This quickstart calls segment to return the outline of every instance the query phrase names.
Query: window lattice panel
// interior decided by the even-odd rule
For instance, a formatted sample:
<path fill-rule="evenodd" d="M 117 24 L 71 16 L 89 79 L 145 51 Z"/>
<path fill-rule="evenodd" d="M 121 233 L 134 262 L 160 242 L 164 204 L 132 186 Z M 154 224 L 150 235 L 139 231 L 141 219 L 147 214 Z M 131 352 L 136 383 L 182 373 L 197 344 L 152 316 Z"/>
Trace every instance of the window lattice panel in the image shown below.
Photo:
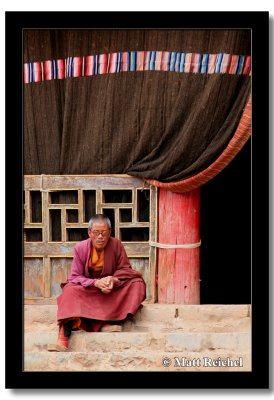
<path fill-rule="evenodd" d="M 24 183 L 24 218 L 25 292 L 26 303 L 39 302 L 45 303 L 54 302 L 60 291 L 59 283 L 67 279 L 69 272 L 75 243 L 88 237 L 87 231 L 89 218 L 96 213 L 103 213 L 110 218 L 112 225 L 112 235 L 120 239 L 124 245 L 133 267 L 141 272 L 147 284 L 147 298 L 151 301 L 155 301 L 155 285 L 156 251 L 148 245 L 149 240 L 156 240 L 157 191 L 155 187 L 144 184 L 143 180 L 125 175 L 95 176 L 55 176 L 44 175 L 40 176 L 25 176 Z"/>

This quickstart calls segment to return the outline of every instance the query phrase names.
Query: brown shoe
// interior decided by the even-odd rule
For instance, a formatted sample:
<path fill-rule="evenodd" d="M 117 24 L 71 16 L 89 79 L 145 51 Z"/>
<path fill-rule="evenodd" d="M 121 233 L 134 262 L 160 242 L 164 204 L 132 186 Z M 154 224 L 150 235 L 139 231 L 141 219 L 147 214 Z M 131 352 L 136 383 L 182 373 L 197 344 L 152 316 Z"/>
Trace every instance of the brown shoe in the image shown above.
<path fill-rule="evenodd" d="M 122 327 L 120 325 L 116 325 L 107 324 L 103 325 L 99 332 L 120 332 L 122 331 Z"/>
<path fill-rule="evenodd" d="M 68 351 L 68 336 L 67 338 L 64 334 L 64 325 L 59 326 L 59 330 L 58 339 L 56 344 L 49 344 L 48 347 L 48 351 L 54 351 L 61 352 Z"/>
<path fill-rule="evenodd" d="M 48 344 L 47 350 L 53 352 L 67 352 L 68 350 L 69 349 L 64 346 L 62 346 L 58 344 Z"/>

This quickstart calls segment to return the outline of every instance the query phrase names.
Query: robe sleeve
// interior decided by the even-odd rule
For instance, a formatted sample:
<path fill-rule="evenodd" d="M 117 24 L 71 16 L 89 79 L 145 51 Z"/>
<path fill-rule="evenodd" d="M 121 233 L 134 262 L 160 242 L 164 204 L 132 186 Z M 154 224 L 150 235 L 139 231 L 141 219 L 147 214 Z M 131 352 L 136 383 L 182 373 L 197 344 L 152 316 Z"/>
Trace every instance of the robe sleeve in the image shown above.
<path fill-rule="evenodd" d="M 125 250 L 122 244 L 120 242 L 119 245 L 117 249 L 117 254 L 115 271 L 113 274 L 113 276 L 121 280 L 121 285 L 125 281 L 130 280 L 128 279 L 138 278 L 143 281 L 142 277 L 141 273 L 140 273 L 132 268 Z M 116 285 L 119 286 L 119 284 Z"/>
<path fill-rule="evenodd" d="M 74 249 L 74 255 L 71 269 L 71 273 L 68 279 L 68 283 L 80 284 L 84 287 L 86 287 L 93 286 L 96 280 L 96 279 L 87 278 L 84 274 L 85 268 L 85 261 L 81 260 L 81 259 L 77 250 L 77 246 Z"/>

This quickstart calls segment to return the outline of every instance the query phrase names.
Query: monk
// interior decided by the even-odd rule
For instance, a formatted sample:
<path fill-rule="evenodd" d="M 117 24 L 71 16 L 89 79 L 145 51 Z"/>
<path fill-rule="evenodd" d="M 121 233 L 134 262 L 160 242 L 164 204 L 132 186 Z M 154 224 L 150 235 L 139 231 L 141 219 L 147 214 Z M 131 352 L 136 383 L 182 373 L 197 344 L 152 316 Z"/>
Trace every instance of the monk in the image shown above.
<path fill-rule="evenodd" d="M 66 283 L 61 284 L 62 293 L 57 299 L 58 310 L 57 315 L 59 330 L 57 344 L 48 344 L 48 351 L 68 351 L 71 331 L 80 329 L 90 332 L 118 332 L 122 330 L 121 323 L 129 317 L 133 316 L 141 306 L 146 294 L 146 286 L 141 274 L 132 268 L 124 248 L 120 240 L 110 236 L 111 230 L 111 223 L 108 217 L 102 214 L 97 214 L 89 220 L 88 231 L 89 238 L 76 244 L 70 275 Z"/>

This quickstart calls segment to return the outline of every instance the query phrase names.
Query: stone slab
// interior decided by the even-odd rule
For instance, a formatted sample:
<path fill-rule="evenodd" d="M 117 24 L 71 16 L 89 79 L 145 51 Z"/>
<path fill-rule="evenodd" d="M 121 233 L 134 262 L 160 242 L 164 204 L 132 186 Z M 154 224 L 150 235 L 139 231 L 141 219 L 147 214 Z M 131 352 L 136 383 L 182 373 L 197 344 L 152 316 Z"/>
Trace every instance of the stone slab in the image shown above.
<path fill-rule="evenodd" d="M 25 354 L 24 371 L 158 371 L 171 372 L 202 371 L 204 372 L 251 371 L 251 358 L 250 353 L 238 353 L 235 357 L 235 354 L 221 353 L 216 354 L 211 352 L 178 352 L 176 354 L 162 351 L 156 352 L 150 351 L 144 352 L 118 352 L 108 353 L 96 352 L 92 353 L 80 352 L 56 353 L 42 352 L 29 352 Z"/>
<path fill-rule="evenodd" d="M 72 352 L 78 351 L 83 352 L 103 352 L 122 351 L 126 352 L 139 351 L 158 351 L 175 352 L 179 351 L 194 352 L 208 351 L 229 352 L 250 352 L 251 348 L 251 334 L 246 332 L 234 333 L 204 333 L 152 332 L 131 332 L 109 333 L 100 333 L 102 332 L 92 333 L 80 331 L 73 332 L 69 341 L 69 347 Z M 25 345 L 25 351 L 46 351 L 48 343 L 56 343 L 57 338 L 57 334 L 52 332 L 27 332 L 24 337 Z"/>
<path fill-rule="evenodd" d="M 171 329 L 176 330 L 195 332 L 203 331 L 206 332 L 248 332 L 251 328 L 251 312 L 250 305 L 177 305 L 155 304 L 146 304 L 136 315 L 132 321 L 127 321 L 124 325 L 124 331 L 162 331 Z M 56 331 L 57 327 L 56 313 L 57 309 L 57 305 L 26 305 L 24 309 L 25 331 Z"/>

